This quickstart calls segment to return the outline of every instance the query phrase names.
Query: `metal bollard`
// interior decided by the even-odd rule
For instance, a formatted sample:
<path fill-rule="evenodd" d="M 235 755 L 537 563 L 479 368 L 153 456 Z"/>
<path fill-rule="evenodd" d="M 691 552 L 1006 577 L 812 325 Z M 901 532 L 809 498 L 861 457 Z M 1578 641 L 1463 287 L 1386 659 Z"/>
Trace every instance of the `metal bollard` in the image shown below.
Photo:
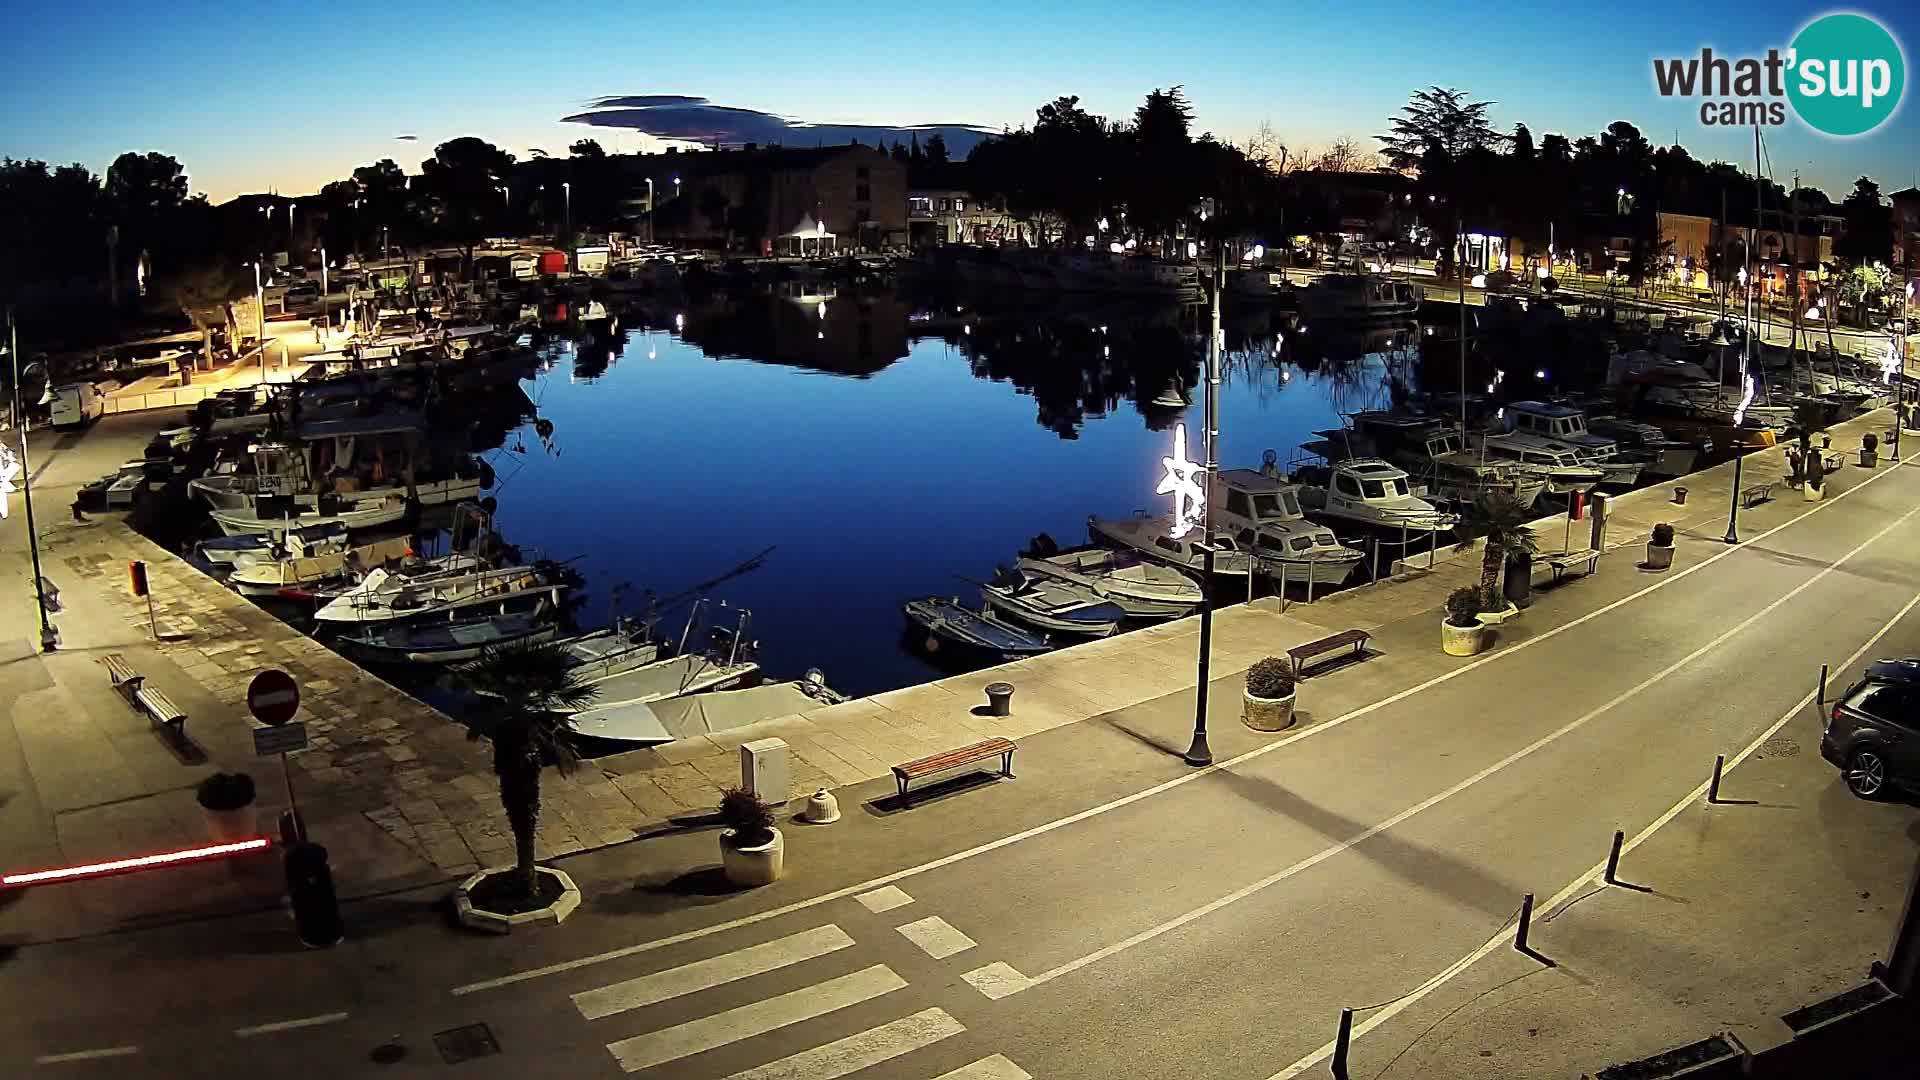
<path fill-rule="evenodd" d="M 1350 1080 L 1347 1065 L 1351 1035 L 1353 1010 L 1343 1007 L 1330 1064 L 1331 1075 L 1337 1080 Z"/>
<path fill-rule="evenodd" d="M 1716 755 L 1714 766 L 1706 799 L 1709 804 L 1717 803 L 1725 760 L 1725 755 Z"/>
<path fill-rule="evenodd" d="M 1818 690 L 1818 707 L 1824 714 L 1829 671 L 1829 665 L 1823 664 L 1821 668 Z"/>
<path fill-rule="evenodd" d="M 1613 839 L 1603 879 L 1607 885 L 1617 884 L 1616 876 L 1624 838 L 1624 831 L 1616 830 Z"/>
<path fill-rule="evenodd" d="M 1528 938 L 1535 895 L 1529 892 L 1524 895 L 1514 943 L 1515 950 L 1524 953 L 1529 952 L 1528 943 Z"/>

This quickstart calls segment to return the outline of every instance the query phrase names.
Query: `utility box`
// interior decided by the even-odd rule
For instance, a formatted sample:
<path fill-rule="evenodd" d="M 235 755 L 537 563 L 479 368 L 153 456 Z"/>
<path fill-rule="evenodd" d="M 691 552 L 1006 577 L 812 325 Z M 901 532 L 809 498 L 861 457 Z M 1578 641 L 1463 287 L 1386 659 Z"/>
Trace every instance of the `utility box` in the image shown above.
<path fill-rule="evenodd" d="M 1591 525 L 1589 547 L 1594 550 L 1604 550 L 1612 497 L 1602 492 L 1594 492 L 1591 497 L 1590 510 Z"/>
<path fill-rule="evenodd" d="M 785 804 L 791 797 L 790 747 L 782 738 L 766 738 L 745 743 L 740 747 L 741 785 L 764 802 L 777 808 Z"/>

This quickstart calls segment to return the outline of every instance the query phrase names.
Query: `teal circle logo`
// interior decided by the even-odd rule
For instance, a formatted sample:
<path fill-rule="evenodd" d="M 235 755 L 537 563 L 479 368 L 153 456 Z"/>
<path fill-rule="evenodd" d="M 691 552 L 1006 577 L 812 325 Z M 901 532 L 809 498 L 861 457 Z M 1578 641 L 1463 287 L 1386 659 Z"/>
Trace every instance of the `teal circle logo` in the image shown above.
<path fill-rule="evenodd" d="M 1871 132 L 1894 114 L 1904 90 L 1905 62 L 1898 41 L 1875 20 L 1858 14 L 1842 13 L 1822 16 L 1804 27 L 1792 42 L 1792 66 L 1788 80 L 1788 96 L 1798 116 L 1811 127 L 1830 136 L 1853 136 Z"/>

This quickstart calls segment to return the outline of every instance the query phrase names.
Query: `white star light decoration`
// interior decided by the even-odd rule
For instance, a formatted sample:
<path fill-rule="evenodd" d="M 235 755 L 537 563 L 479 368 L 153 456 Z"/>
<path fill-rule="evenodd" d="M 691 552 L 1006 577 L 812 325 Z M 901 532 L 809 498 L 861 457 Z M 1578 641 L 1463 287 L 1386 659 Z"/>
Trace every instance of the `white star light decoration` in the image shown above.
<path fill-rule="evenodd" d="M 1168 535 L 1172 538 L 1180 538 L 1203 524 L 1206 494 L 1199 478 L 1204 474 L 1204 469 L 1188 459 L 1185 424 L 1179 424 L 1176 428 L 1173 453 L 1161 461 L 1166 472 L 1156 489 L 1157 494 L 1174 496 L 1173 528 Z"/>

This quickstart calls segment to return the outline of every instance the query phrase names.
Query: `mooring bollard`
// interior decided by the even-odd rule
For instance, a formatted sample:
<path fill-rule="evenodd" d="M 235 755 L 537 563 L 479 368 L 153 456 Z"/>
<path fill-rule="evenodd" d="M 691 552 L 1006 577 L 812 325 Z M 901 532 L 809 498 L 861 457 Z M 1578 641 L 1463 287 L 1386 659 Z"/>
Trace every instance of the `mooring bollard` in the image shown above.
<path fill-rule="evenodd" d="M 1515 951 L 1529 953 L 1528 938 L 1535 895 L 1529 892 L 1524 895 L 1518 922 L 1514 944 Z"/>
<path fill-rule="evenodd" d="M 1353 1008 L 1342 1007 L 1340 1020 L 1330 1064 L 1330 1071 L 1335 1080 L 1350 1080 L 1347 1066 L 1352 1024 Z"/>
<path fill-rule="evenodd" d="M 1674 501 L 1676 505 L 1685 505 L 1687 498 L 1688 491 L 1687 487 L 1677 485 L 1674 490 Z"/>
<path fill-rule="evenodd" d="M 1604 882 L 1609 885 L 1617 884 L 1616 876 L 1624 838 L 1624 832 L 1617 829 L 1614 835 L 1604 875 Z"/>
<path fill-rule="evenodd" d="M 1707 795 L 1707 803 L 1712 804 L 1717 803 L 1725 759 L 1725 755 L 1716 755 L 1714 766 Z"/>
<path fill-rule="evenodd" d="M 1011 710 L 1010 702 L 1014 692 L 1013 684 L 1005 682 L 996 682 L 986 685 L 985 690 L 988 697 L 990 712 L 994 717 L 1009 717 Z"/>

